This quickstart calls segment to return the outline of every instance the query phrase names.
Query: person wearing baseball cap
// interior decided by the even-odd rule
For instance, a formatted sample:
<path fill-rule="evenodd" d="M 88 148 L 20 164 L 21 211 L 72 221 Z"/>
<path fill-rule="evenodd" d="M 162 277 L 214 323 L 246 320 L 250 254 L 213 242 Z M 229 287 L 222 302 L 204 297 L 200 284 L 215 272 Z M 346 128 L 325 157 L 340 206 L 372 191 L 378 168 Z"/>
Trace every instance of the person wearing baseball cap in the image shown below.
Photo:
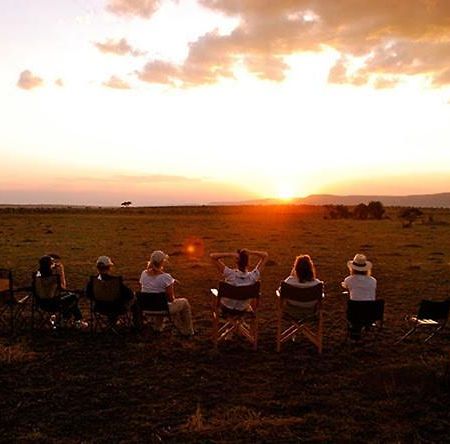
<path fill-rule="evenodd" d="M 105 255 L 98 256 L 96 263 L 96 267 L 98 271 L 97 279 L 102 280 L 109 280 L 113 278 L 113 275 L 111 273 L 111 269 L 114 265 L 114 264 L 110 257 Z M 117 313 L 120 313 L 125 308 L 127 309 L 132 306 L 134 297 L 134 293 L 131 289 L 121 282 L 120 291 L 120 297 L 117 303 Z M 86 295 L 90 300 L 94 299 L 93 289 L 93 285 L 91 279 L 86 286 Z M 110 323 L 116 323 L 118 316 L 111 313 L 110 320 L 109 318 Z"/>
<path fill-rule="evenodd" d="M 150 256 L 146 269 L 142 271 L 139 281 L 141 285 L 141 291 L 149 297 L 153 294 L 158 293 L 164 293 L 167 295 L 169 310 L 173 323 L 182 335 L 186 337 L 191 337 L 194 333 L 191 309 L 188 299 L 184 298 L 178 298 L 175 296 L 174 285 L 176 281 L 170 274 L 164 271 L 164 266 L 170 257 L 161 250 L 154 250 Z M 153 328 L 158 331 L 161 331 L 163 327 L 163 320 L 156 317 L 153 321 Z M 142 321 L 138 322 L 141 326 Z"/>

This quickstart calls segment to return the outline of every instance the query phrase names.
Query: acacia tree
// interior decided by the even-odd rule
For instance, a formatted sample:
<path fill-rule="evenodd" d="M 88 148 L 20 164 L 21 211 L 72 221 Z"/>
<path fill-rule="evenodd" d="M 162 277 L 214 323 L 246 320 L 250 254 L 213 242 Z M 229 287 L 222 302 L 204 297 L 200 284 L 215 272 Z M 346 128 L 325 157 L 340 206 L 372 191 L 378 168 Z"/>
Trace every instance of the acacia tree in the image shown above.
<path fill-rule="evenodd" d="M 368 218 L 369 212 L 367 204 L 361 203 L 354 208 L 353 212 L 353 216 L 355 219 L 364 220 Z"/>
<path fill-rule="evenodd" d="M 400 213 L 399 217 L 403 220 L 403 226 L 404 228 L 408 228 L 412 226 L 412 225 L 419 217 L 423 216 L 423 212 L 419 209 L 414 207 L 410 207 L 403 209 Z"/>
<path fill-rule="evenodd" d="M 370 201 L 367 208 L 368 210 L 368 216 L 374 219 L 382 219 L 385 213 L 385 209 L 381 201 Z"/>
<path fill-rule="evenodd" d="M 132 205 L 132 202 L 130 201 L 125 201 L 121 203 L 121 205 L 123 208 L 127 208 Z"/>

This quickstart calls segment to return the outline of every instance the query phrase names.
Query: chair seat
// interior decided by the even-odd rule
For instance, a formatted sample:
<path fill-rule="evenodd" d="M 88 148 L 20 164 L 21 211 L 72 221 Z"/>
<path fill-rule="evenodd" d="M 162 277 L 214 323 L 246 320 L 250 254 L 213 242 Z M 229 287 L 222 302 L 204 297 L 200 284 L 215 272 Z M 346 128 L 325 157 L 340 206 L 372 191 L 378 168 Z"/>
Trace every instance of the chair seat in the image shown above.
<path fill-rule="evenodd" d="M 247 310 L 241 310 L 231 309 L 227 307 L 223 306 L 220 307 L 221 316 L 224 318 L 255 318 L 255 313 L 253 309 Z"/>
<path fill-rule="evenodd" d="M 436 321 L 431 319 L 420 319 L 414 316 L 410 318 L 411 321 L 419 324 L 420 325 L 437 325 L 440 323 Z"/>

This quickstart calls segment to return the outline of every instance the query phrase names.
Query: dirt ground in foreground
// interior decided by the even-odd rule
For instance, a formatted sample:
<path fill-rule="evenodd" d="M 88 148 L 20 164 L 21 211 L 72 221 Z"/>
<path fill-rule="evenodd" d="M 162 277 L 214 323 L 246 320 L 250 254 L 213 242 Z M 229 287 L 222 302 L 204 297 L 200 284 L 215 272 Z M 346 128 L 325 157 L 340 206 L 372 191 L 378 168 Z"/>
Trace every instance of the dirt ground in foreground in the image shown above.
<path fill-rule="evenodd" d="M 88 276 L 95 273 L 95 259 L 100 255 L 111 255 L 118 273 L 137 291 L 139 276 L 153 250 L 161 248 L 171 256 L 168 270 L 180 283 L 176 295 L 190 299 L 197 335 L 188 341 L 168 327 L 159 335 L 147 330 L 143 336 L 122 329 L 122 337 L 68 329 L 57 334 L 24 330 L 14 337 L 0 335 L 0 442 L 87 442 L 211 443 L 270 442 L 277 443 L 314 442 L 435 443 L 450 442 L 449 327 L 427 344 L 423 343 L 424 335 L 418 335 L 398 345 L 394 344 L 406 329 L 405 316 L 416 311 L 421 298 L 444 299 L 450 296 L 450 210 L 426 210 L 434 217 L 405 230 L 397 217 L 398 209 L 388 209 L 389 218 L 380 221 L 324 220 L 322 208 L 283 206 L 275 207 L 201 207 L 100 210 L 86 209 L 0 209 L 0 267 L 13 268 L 16 285 L 28 285 L 39 256 L 55 251 L 63 257 L 69 288 L 83 288 Z M 242 247 L 269 251 L 270 260 L 262 276 L 260 347 L 257 352 L 238 338 L 221 345 L 217 352 L 212 348 L 209 288 L 216 286 L 220 277 L 207 258 L 211 251 L 232 251 Z M 275 350 L 275 288 L 290 272 L 296 254 L 310 253 L 317 267 L 318 277 L 326 282 L 324 353 L 320 356 L 304 338 L 287 344 L 279 355 Z M 358 252 L 365 253 L 374 264 L 373 275 L 378 279 L 378 296 L 386 300 L 385 327 L 376 340 L 369 338 L 359 345 L 350 346 L 345 340 L 345 305 L 339 284 L 347 274 L 346 262 Z M 89 317 L 88 302 L 81 300 L 82 312 Z"/>

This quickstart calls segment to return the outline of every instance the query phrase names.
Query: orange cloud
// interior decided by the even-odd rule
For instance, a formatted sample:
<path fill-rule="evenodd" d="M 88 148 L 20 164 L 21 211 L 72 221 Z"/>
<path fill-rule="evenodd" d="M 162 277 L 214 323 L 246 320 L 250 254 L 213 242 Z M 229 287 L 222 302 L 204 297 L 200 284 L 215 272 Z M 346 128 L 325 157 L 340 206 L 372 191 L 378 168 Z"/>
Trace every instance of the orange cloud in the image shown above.
<path fill-rule="evenodd" d="M 343 58 L 362 57 L 365 61 L 358 71 L 348 75 L 344 65 L 335 66 L 330 73 L 330 82 L 351 84 L 380 83 L 377 79 L 386 75 L 392 80 L 391 87 L 404 75 L 428 75 L 437 86 L 450 85 L 450 76 L 446 70 L 450 63 L 450 2 L 446 0 L 369 0 L 358 2 L 351 0 L 280 0 L 273 1 L 251 0 L 199 0 L 203 6 L 240 19 L 239 24 L 229 35 L 220 35 L 215 32 L 208 33 L 190 44 L 187 59 L 180 65 L 171 65 L 171 75 L 158 77 L 160 83 L 176 84 L 192 86 L 215 82 L 224 77 L 232 77 L 235 65 L 240 62 L 260 78 L 278 81 L 283 80 L 287 67 L 284 62 L 284 57 L 296 53 L 308 51 L 320 51 L 325 47 L 332 48 L 339 52 Z M 109 10 L 115 4 L 116 13 L 150 17 L 159 5 L 158 1 L 117 0 L 110 3 Z M 145 76 L 145 67 L 140 76 L 143 81 L 154 81 L 152 76 Z M 162 60 L 153 63 L 168 63 Z"/>
<path fill-rule="evenodd" d="M 43 79 L 35 75 L 30 71 L 26 70 L 21 73 L 17 82 L 18 87 L 26 90 L 30 90 L 39 87 L 43 85 Z"/>
<path fill-rule="evenodd" d="M 131 86 L 126 82 L 120 78 L 116 76 L 112 75 L 109 80 L 105 81 L 102 85 L 109 88 L 125 90 L 126 89 L 131 89 Z"/>
<path fill-rule="evenodd" d="M 139 16 L 143 18 L 147 18 L 151 17 L 154 13 L 160 6 L 160 0 L 110 0 L 107 5 L 107 9 L 111 12 L 118 15 Z"/>
<path fill-rule="evenodd" d="M 125 38 L 116 41 L 109 39 L 103 43 L 99 42 L 93 42 L 94 46 L 98 48 L 101 52 L 113 54 L 118 55 L 131 55 L 135 57 L 145 55 L 145 52 L 138 50 L 134 48 L 129 44 Z"/>

